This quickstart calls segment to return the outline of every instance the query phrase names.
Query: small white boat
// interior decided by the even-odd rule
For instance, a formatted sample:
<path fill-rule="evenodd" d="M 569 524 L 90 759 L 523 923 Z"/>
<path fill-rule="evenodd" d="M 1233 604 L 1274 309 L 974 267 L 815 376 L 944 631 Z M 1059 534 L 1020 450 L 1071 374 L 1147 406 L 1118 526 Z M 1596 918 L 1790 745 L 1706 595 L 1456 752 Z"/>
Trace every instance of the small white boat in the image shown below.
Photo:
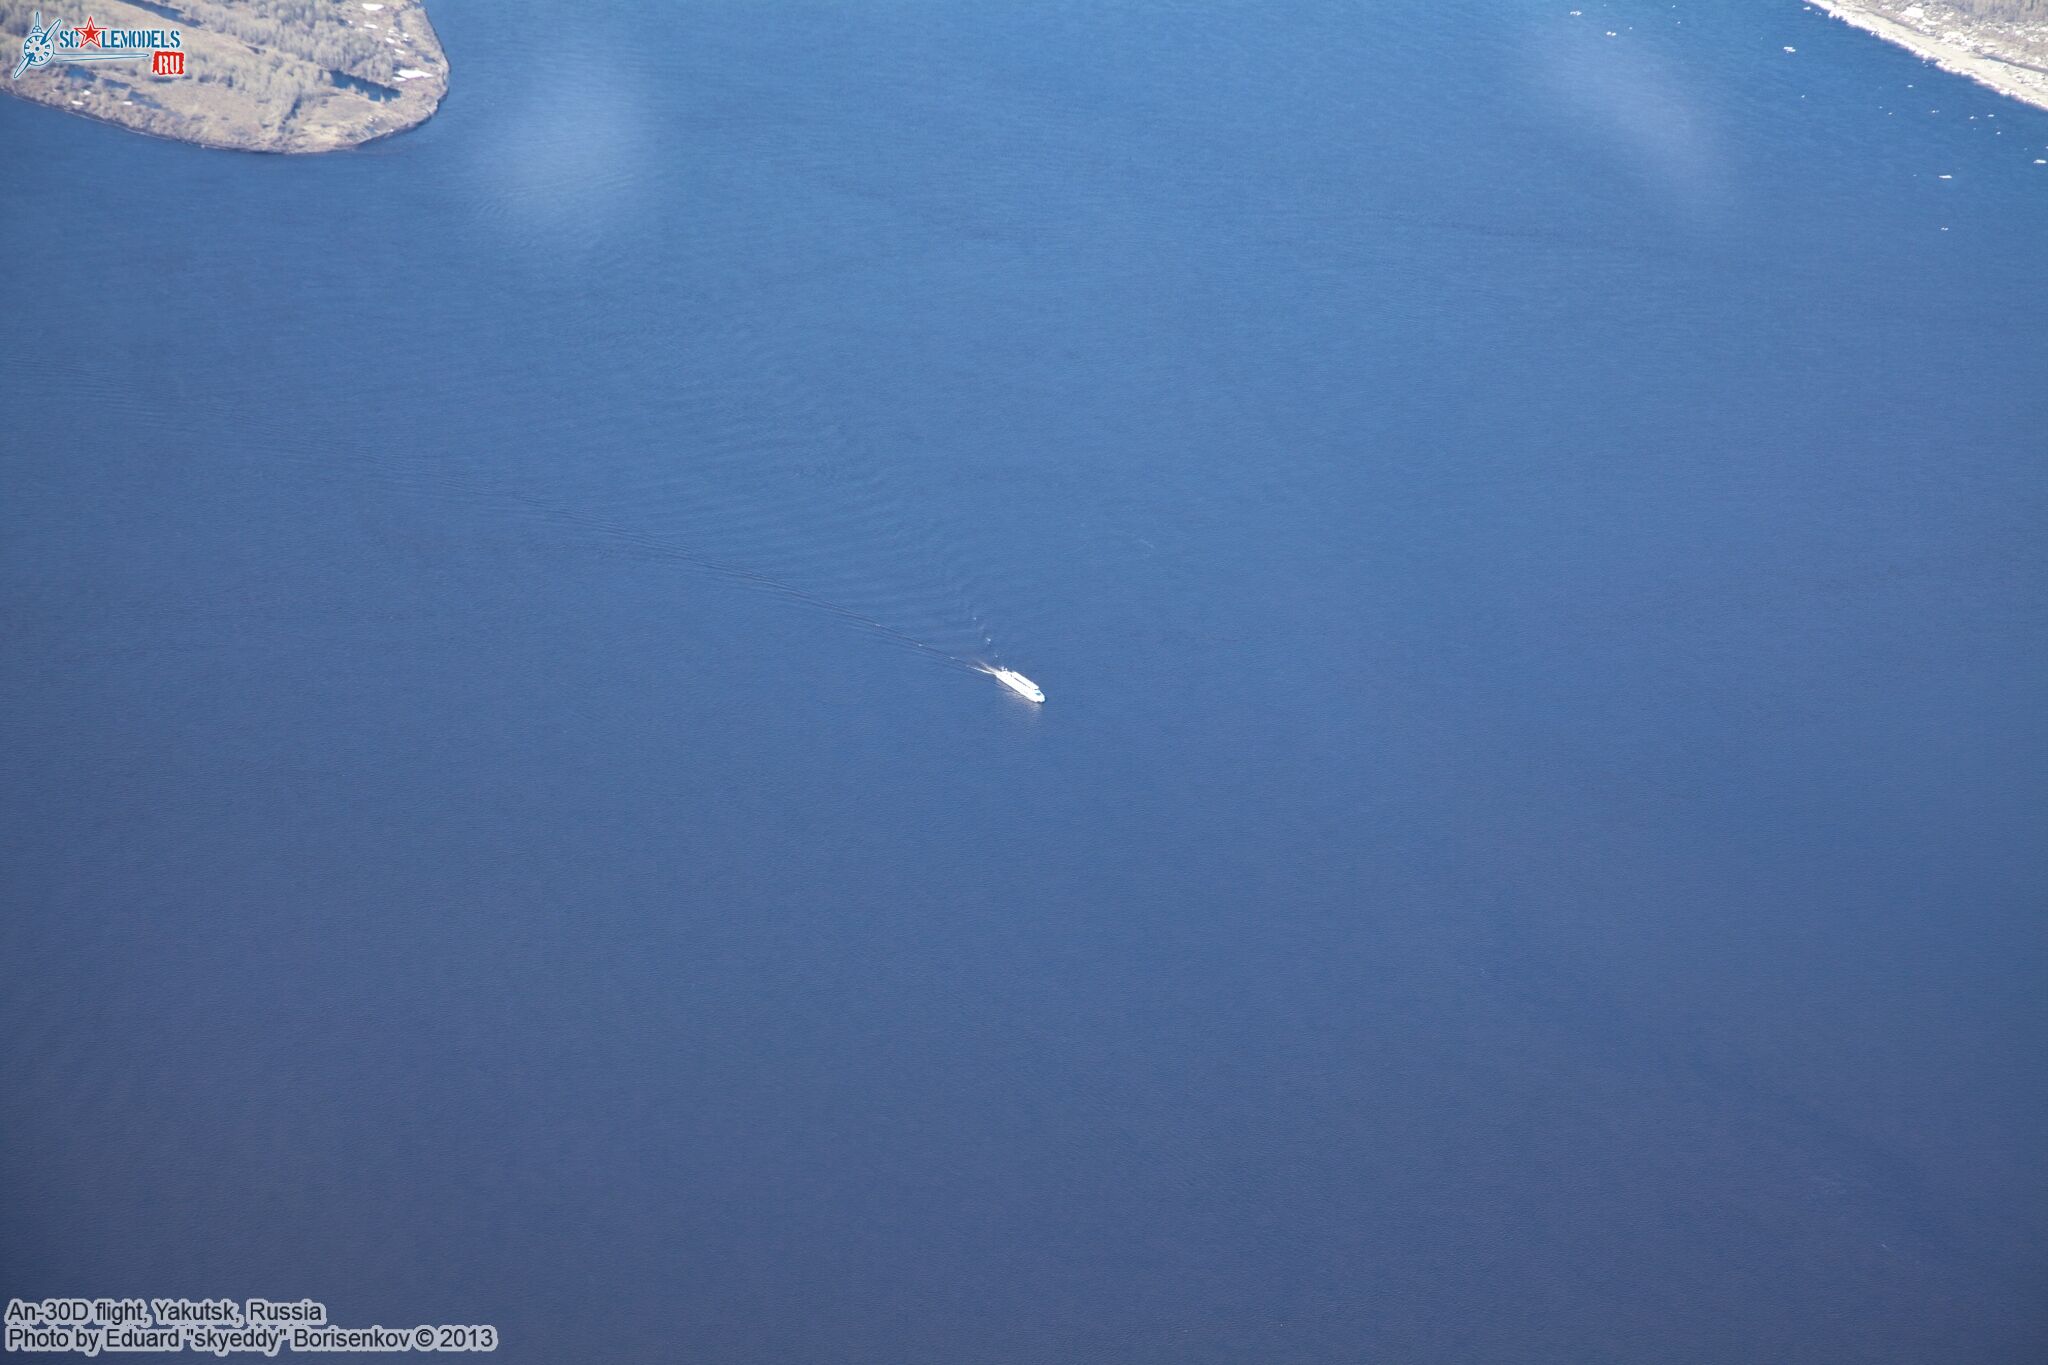
<path fill-rule="evenodd" d="M 1036 683 L 1015 670 L 984 665 L 980 669 L 1018 695 L 1035 704 L 1043 704 L 1045 700 L 1044 692 Z"/>

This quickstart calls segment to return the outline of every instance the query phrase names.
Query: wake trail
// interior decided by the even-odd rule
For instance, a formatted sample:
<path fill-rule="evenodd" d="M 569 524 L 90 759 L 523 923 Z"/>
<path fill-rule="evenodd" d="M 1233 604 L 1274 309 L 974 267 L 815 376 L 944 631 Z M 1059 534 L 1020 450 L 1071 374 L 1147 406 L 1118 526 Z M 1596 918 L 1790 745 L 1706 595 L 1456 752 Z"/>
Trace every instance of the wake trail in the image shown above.
<path fill-rule="evenodd" d="M 820 596 L 767 573 L 706 557 L 664 538 L 503 487 L 487 487 L 477 482 L 443 472 L 424 475 L 433 483 L 465 495 L 473 502 L 496 500 L 517 504 L 549 521 L 587 531 L 724 580 L 817 610 L 937 661 L 966 671 L 981 672 L 981 661 L 929 643 L 862 612 Z"/>

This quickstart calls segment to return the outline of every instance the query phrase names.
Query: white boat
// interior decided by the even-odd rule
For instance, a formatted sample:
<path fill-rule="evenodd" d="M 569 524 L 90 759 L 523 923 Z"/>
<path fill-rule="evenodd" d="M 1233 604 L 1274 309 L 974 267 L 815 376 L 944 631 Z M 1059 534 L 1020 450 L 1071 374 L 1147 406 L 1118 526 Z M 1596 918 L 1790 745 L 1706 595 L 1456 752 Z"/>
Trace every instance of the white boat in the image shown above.
<path fill-rule="evenodd" d="M 1045 700 L 1044 692 L 1036 683 L 1015 670 L 984 665 L 980 669 L 1018 695 L 1035 704 L 1043 704 Z"/>

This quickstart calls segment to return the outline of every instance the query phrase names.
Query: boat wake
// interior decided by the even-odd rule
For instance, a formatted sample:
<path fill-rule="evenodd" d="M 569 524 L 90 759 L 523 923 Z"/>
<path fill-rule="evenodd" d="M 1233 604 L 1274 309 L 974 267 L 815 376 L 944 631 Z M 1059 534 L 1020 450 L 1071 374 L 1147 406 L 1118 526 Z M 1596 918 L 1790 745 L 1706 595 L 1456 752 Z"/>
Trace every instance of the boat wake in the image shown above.
<path fill-rule="evenodd" d="M 388 451 L 360 451 L 350 467 L 383 469 L 393 484 L 418 490 L 436 486 L 471 506 L 510 512 L 807 608 L 946 667 L 988 674 L 1021 697 L 1039 690 L 1010 683 L 970 577 L 989 568 L 932 522 L 927 501 L 902 497 L 903 482 L 943 490 L 953 475 L 954 461 L 905 434 L 889 436 L 886 461 L 862 430 L 864 420 L 889 424 L 890 414 L 859 410 L 857 395 L 837 402 L 804 376 L 811 366 L 737 309 L 700 312 L 667 350 L 635 348 L 620 364 L 660 364 L 633 385 L 642 398 L 631 416 L 632 439 L 612 439 L 587 410 L 502 440 L 456 438 L 434 462 Z"/>

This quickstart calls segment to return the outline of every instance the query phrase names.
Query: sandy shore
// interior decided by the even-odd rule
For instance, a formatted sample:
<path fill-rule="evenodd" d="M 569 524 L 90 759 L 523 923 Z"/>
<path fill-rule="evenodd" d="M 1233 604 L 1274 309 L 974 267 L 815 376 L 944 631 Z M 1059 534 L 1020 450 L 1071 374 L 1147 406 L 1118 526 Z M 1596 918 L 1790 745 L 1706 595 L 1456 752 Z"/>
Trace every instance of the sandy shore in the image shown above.
<path fill-rule="evenodd" d="M 286 153 L 318 152 L 350 147 L 413 127 L 433 115 L 447 89 L 448 63 L 420 0 L 343 0 L 311 8 L 284 0 L 165 0 L 144 5 L 118 0 L 94 0 L 89 21 L 83 7 L 52 6 L 51 0 L 0 0 L 0 87 L 5 93 L 154 135 L 215 147 Z M 51 61 L 11 79 L 37 11 L 48 25 L 95 25 L 101 29 L 179 30 L 183 74 L 158 73 L 150 61 Z"/>
<path fill-rule="evenodd" d="M 2041 108 L 2048 108 L 2048 24 L 1991 21 L 1939 3 L 1897 3 L 1892 0 L 1808 0 L 1815 8 L 1912 51 L 1945 70 L 1968 77 L 2006 95 Z"/>

